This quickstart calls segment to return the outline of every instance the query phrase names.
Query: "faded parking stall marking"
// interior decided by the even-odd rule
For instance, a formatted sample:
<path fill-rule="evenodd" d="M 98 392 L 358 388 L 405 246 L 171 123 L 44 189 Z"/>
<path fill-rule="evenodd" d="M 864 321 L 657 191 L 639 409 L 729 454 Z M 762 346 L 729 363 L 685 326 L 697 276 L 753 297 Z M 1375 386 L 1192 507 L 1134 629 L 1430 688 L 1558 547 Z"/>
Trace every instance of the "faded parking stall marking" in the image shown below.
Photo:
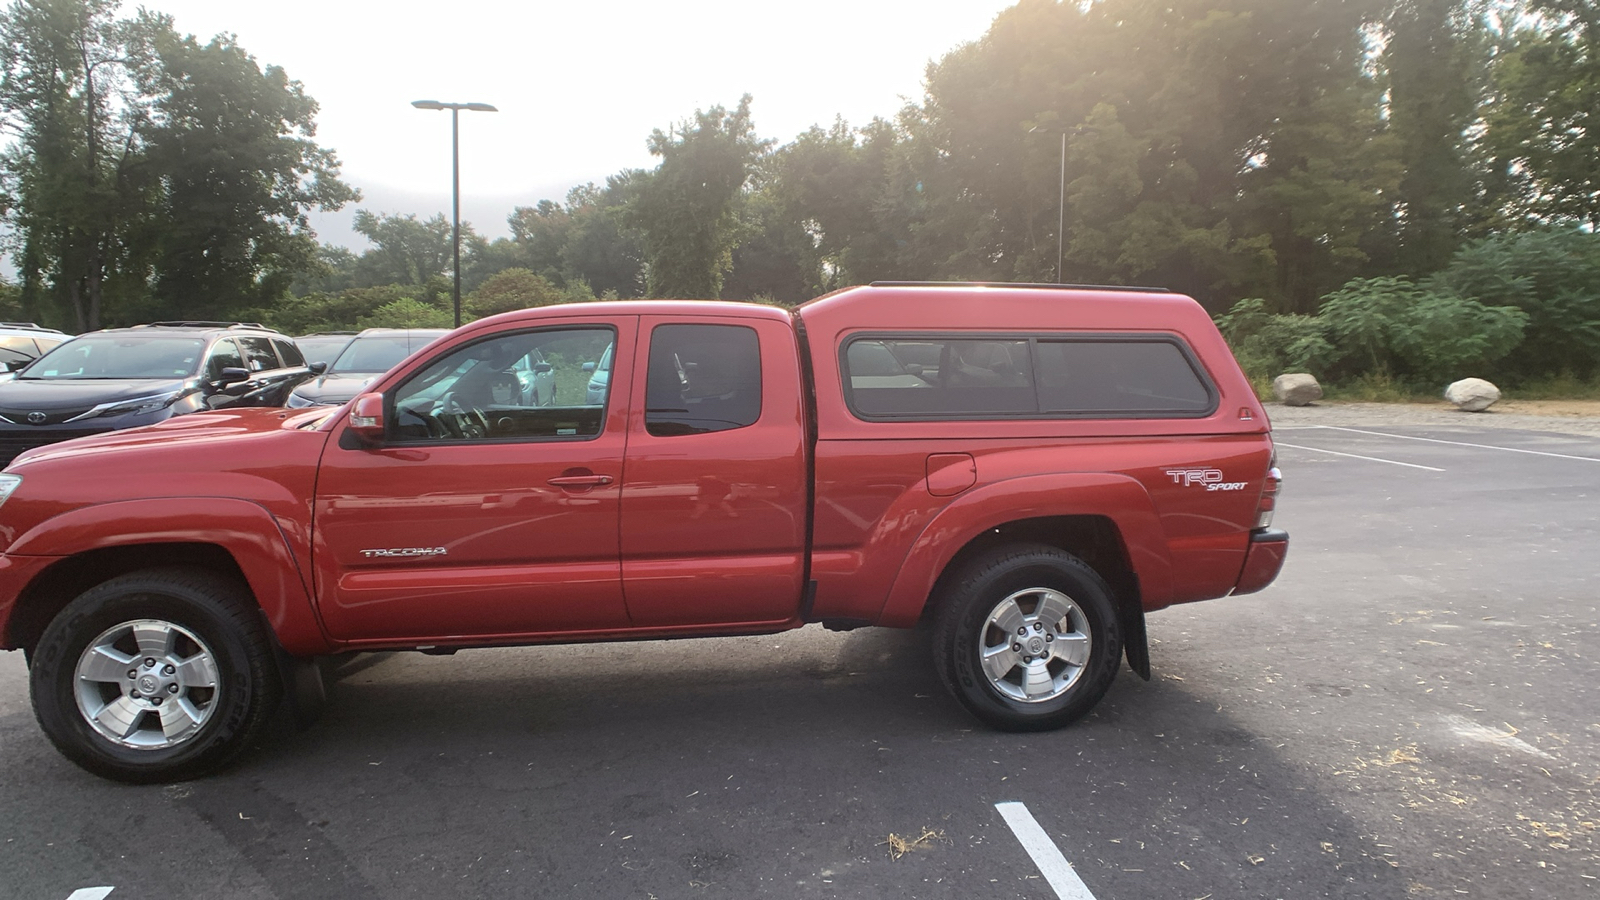
<path fill-rule="evenodd" d="M 1435 472 L 1442 472 L 1446 470 L 1440 468 L 1386 459 L 1298 445 L 1281 442 L 1275 442 L 1275 446 L 1328 454 L 1419 469 Z"/>
<path fill-rule="evenodd" d="M 1483 449 L 1526 454 L 1572 460 L 1595 462 L 1600 462 L 1600 458 L 1563 454 L 1546 451 L 1540 451 L 1460 441 L 1456 441 L 1351 428 L 1342 426 L 1322 425 L 1304 426 L 1304 427 L 1348 432 L 1385 437 Z"/>

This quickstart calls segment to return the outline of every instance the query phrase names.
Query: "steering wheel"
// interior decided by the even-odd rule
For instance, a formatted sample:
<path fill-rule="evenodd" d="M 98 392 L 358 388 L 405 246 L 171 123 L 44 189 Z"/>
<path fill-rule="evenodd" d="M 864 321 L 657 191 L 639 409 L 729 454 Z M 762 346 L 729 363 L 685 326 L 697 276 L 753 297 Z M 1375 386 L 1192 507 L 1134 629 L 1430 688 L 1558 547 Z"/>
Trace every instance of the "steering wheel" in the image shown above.
<path fill-rule="evenodd" d="M 434 407 L 432 417 L 443 424 L 450 437 L 473 439 L 487 437 L 490 431 L 490 423 L 484 411 L 476 407 L 471 407 L 463 404 L 453 390 L 442 395 Z"/>

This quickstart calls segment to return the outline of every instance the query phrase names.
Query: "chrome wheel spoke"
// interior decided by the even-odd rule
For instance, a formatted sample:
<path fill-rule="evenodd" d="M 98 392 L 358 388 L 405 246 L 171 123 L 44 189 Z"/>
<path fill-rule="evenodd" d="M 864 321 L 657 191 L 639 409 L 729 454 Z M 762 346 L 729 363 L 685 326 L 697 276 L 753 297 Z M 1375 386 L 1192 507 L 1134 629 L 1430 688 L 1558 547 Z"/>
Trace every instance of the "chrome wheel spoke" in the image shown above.
<path fill-rule="evenodd" d="M 1070 599 L 1064 595 L 1053 591 L 1043 591 L 1038 605 L 1034 614 L 1037 620 L 1045 625 L 1047 630 L 1053 630 L 1057 623 L 1065 619 L 1070 621 L 1072 613 L 1076 608 Z"/>
<path fill-rule="evenodd" d="M 1027 700 L 1045 699 L 1055 693 L 1056 689 L 1054 679 L 1046 662 L 1037 661 L 1025 666 L 1022 689 Z"/>
<path fill-rule="evenodd" d="M 1018 630 L 1026 626 L 1027 620 L 1017 603 L 1017 597 L 1013 596 L 1006 599 L 993 610 L 989 618 L 989 623 L 1005 632 L 1009 640 L 1018 633 Z"/>
<path fill-rule="evenodd" d="M 195 728 L 204 717 L 204 713 L 192 705 L 186 697 L 162 704 L 158 713 L 163 733 L 169 741 L 176 740 Z"/>
<path fill-rule="evenodd" d="M 982 661 L 985 672 L 992 682 L 998 682 L 1010 673 L 1021 662 L 1021 656 L 1013 650 L 1009 642 L 985 649 Z"/>
<path fill-rule="evenodd" d="M 215 663 L 209 654 L 201 653 L 184 660 L 178 664 L 175 678 L 178 684 L 185 688 L 211 688 L 216 686 L 218 675 Z"/>
<path fill-rule="evenodd" d="M 1075 633 L 1058 634 L 1053 644 L 1055 656 L 1065 661 L 1072 666 L 1081 667 L 1088 663 L 1091 642 L 1087 634 Z"/>
<path fill-rule="evenodd" d="M 141 654 L 147 657 L 164 658 L 171 653 L 178 632 L 167 623 L 151 621 L 141 621 L 133 625 L 132 632 Z"/>
<path fill-rule="evenodd" d="M 120 739 L 127 739 L 136 731 L 141 717 L 145 710 L 134 700 L 126 696 L 121 696 L 106 704 L 92 717 L 100 729 Z"/>
<path fill-rule="evenodd" d="M 77 669 L 77 674 L 80 680 L 92 682 L 121 684 L 126 681 L 128 672 L 135 662 L 135 658 L 119 652 L 114 647 L 102 644 L 90 648 L 81 659 Z"/>

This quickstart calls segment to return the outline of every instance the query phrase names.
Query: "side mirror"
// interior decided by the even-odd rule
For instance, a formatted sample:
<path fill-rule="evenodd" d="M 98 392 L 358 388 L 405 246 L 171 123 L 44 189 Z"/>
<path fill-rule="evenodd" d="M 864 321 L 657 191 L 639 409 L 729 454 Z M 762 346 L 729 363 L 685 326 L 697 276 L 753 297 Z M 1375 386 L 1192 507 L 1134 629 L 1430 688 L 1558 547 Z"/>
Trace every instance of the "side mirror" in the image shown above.
<path fill-rule="evenodd" d="M 251 374 L 249 370 L 241 367 L 226 367 L 221 370 L 220 377 L 213 383 L 219 387 L 247 381 Z"/>
<path fill-rule="evenodd" d="M 534 364 L 533 371 L 537 374 L 545 374 L 551 372 L 553 369 L 552 365 L 546 362 Z"/>
<path fill-rule="evenodd" d="M 379 393 L 367 393 L 358 396 L 352 403 L 347 418 L 349 429 L 362 441 L 369 444 L 379 444 L 385 435 L 384 408 L 384 396 Z"/>
<path fill-rule="evenodd" d="M 923 373 L 923 369 L 920 364 L 912 363 L 907 363 L 904 367 L 908 374 L 915 376 L 921 376 Z"/>
<path fill-rule="evenodd" d="M 309 363 L 308 370 L 315 376 L 319 376 L 325 373 L 328 368 L 328 364 L 325 360 Z"/>
<path fill-rule="evenodd" d="M 594 362 L 584 362 L 581 366 L 581 371 L 587 374 L 593 373 L 596 369 L 598 365 Z"/>

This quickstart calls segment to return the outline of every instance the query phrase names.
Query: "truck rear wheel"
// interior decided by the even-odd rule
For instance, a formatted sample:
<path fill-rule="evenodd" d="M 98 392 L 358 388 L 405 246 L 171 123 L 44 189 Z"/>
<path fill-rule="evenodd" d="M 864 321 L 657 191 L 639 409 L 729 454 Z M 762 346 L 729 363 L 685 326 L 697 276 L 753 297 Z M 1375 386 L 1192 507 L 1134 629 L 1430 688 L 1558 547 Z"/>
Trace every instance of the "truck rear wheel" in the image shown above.
<path fill-rule="evenodd" d="M 31 699 L 40 726 L 62 754 L 90 772 L 119 781 L 142 783 L 184 780 L 207 773 L 231 759 L 257 736 L 279 700 L 281 688 L 266 627 L 243 585 L 200 569 L 153 569 L 113 578 L 81 594 L 54 618 L 35 647 L 30 676 Z"/>
<path fill-rule="evenodd" d="M 1122 642 L 1113 594 L 1096 572 L 1076 557 L 1048 545 L 1022 544 L 995 549 L 972 560 L 951 580 L 940 598 L 934 633 L 934 657 L 943 682 L 969 711 L 992 727 L 1009 731 L 1039 731 L 1061 727 L 1083 716 L 1102 698 L 1114 679 L 1120 662 Z"/>

